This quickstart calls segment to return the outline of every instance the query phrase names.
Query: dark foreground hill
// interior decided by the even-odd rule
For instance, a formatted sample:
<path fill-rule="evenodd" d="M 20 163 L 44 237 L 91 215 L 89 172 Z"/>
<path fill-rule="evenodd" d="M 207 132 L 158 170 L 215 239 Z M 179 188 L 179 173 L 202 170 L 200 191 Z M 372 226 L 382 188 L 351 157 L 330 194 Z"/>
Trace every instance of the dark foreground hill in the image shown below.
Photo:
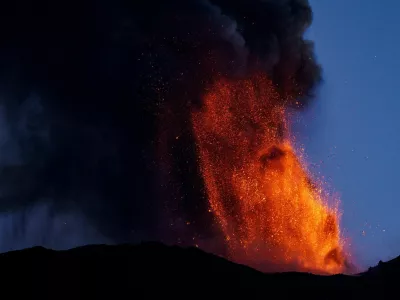
<path fill-rule="evenodd" d="M 135 246 L 130 245 L 112 246 L 101 245 L 80 247 L 66 251 L 54 251 L 39 247 L 0 254 L 1 281 L 0 286 L 4 299 L 11 299 L 23 294 L 40 299 L 119 299 L 150 297 L 155 296 L 163 298 L 193 298 L 206 297 L 211 299 L 244 296 L 248 299 L 255 298 L 271 299 L 280 298 L 356 299 L 378 297 L 379 299 L 397 297 L 396 281 L 400 274 L 400 259 L 381 264 L 358 276 L 319 276 L 302 273 L 265 274 L 245 266 L 236 264 L 214 255 L 206 253 L 196 248 L 187 248 L 171 247 L 156 243 L 147 243 Z"/>

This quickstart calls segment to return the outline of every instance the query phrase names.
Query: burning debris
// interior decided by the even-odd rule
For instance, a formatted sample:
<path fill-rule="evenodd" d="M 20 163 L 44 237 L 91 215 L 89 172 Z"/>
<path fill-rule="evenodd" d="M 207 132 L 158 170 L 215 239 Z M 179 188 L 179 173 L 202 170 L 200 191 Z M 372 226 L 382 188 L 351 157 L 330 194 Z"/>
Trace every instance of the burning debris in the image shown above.
<path fill-rule="evenodd" d="M 275 125 L 288 123 L 285 108 L 271 81 L 262 75 L 239 81 L 221 80 L 216 82 L 205 97 L 203 108 L 194 111 L 192 116 L 194 133 L 196 137 L 201 169 L 204 179 L 210 205 L 223 232 L 230 251 L 231 259 L 260 266 L 264 263 L 284 266 L 291 265 L 298 270 L 329 273 L 343 272 L 345 268 L 345 257 L 339 227 L 339 217 L 337 211 L 328 207 L 324 199 L 321 188 L 313 188 L 310 184 L 309 175 L 295 153 L 287 131 L 282 134 Z M 247 128 L 248 123 L 256 125 L 256 129 L 249 135 Z"/>

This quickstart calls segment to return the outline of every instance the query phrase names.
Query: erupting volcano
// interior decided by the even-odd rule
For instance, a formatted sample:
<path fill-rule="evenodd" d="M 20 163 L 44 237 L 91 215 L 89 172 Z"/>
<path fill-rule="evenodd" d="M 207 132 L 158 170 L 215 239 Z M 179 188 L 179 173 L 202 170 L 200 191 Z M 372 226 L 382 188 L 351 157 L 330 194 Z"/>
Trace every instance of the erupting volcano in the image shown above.
<path fill-rule="evenodd" d="M 204 180 L 210 208 L 221 228 L 230 252 L 231 259 L 257 266 L 264 264 L 279 266 L 280 270 L 284 270 L 286 266 L 292 266 L 297 270 L 331 274 L 343 272 L 346 264 L 339 224 L 338 209 L 330 208 L 326 202 L 321 185 L 312 181 L 300 158 L 296 155 L 290 135 L 285 102 L 275 88 L 273 83 L 265 75 L 257 75 L 247 79 L 235 80 L 219 79 L 206 91 L 202 108 L 192 112 L 192 123 L 198 151 L 200 168 Z"/>

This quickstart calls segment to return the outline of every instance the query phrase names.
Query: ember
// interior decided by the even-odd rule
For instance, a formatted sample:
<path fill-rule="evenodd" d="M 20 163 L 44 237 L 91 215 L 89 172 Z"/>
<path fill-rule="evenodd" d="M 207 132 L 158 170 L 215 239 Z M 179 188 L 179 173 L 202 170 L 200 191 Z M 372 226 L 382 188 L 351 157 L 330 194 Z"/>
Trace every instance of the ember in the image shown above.
<path fill-rule="evenodd" d="M 257 265 L 265 263 L 281 266 L 281 270 L 285 270 L 285 266 L 293 266 L 294 270 L 329 274 L 343 272 L 345 268 L 345 258 L 338 220 L 338 211 L 329 207 L 324 199 L 321 185 L 311 180 L 301 160 L 296 154 L 289 134 L 286 110 L 284 103 L 269 79 L 263 75 L 256 75 L 250 79 L 231 81 L 224 79 L 219 80 L 209 89 L 204 98 L 203 108 L 192 112 L 192 121 L 199 157 L 199 161 L 208 196 L 210 208 L 219 224 L 224 235 L 232 260 Z"/>

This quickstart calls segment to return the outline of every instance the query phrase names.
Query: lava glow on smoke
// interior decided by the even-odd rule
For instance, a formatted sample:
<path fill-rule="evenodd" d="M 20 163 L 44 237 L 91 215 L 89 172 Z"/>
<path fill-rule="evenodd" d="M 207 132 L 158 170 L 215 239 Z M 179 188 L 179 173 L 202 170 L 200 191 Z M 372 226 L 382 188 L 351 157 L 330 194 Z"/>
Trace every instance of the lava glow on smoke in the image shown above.
<path fill-rule="evenodd" d="M 322 188 L 316 183 L 312 182 L 300 159 L 296 155 L 289 134 L 287 117 L 285 105 L 269 79 L 263 75 L 258 75 L 248 79 L 232 81 L 224 79 L 218 81 L 207 91 L 202 108 L 192 112 L 192 122 L 198 150 L 201 172 L 203 176 L 211 210 L 220 226 L 230 252 L 231 259 L 257 266 L 262 264 L 278 266 L 278 270 L 294 269 L 300 271 L 306 271 L 329 274 L 343 272 L 345 268 L 345 257 L 340 233 L 337 209 L 331 209 L 324 200 Z"/>

